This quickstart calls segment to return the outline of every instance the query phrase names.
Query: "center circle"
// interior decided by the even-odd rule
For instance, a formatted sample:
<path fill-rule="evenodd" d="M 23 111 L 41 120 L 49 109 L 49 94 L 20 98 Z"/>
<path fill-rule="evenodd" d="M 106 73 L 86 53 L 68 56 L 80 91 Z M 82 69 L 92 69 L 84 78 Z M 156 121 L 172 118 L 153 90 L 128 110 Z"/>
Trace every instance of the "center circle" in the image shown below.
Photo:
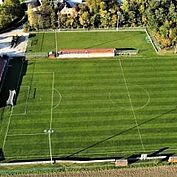
<path fill-rule="evenodd" d="M 149 104 L 150 100 L 150 96 L 148 91 L 144 88 L 141 86 L 137 85 L 133 85 L 129 84 L 127 89 L 125 85 L 120 85 L 116 88 L 110 92 L 109 93 L 109 98 L 112 104 L 120 107 L 127 110 L 131 110 L 133 106 L 134 111 L 135 110 L 137 110 L 142 109 Z"/>

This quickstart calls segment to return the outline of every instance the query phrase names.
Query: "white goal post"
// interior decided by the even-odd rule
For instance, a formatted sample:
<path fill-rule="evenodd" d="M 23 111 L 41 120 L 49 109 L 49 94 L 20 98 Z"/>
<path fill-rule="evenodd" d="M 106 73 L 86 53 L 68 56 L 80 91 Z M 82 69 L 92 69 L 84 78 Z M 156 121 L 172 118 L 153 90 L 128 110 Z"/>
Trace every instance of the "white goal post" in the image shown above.
<path fill-rule="evenodd" d="M 14 97 L 16 93 L 16 91 L 14 90 L 9 90 L 9 97 L 7 101 L 6 102 L 7 105 L 13 106 L 14 105 L 13 100 L 14 102 Z"/>

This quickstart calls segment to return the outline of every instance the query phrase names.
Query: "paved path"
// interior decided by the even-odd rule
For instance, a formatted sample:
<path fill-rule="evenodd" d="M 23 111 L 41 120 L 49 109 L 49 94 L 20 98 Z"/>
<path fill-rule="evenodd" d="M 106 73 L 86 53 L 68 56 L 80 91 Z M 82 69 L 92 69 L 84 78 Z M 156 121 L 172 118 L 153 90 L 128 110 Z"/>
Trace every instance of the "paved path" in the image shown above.
<path fill-rule="evenodd" d="M 25 53 L 27 46 L 28 39 L 29 33 L 24 33 L 22 29 L 18 28 L 20 29 L 13 30 L 9 32 L 1 34 L 0 35 L 0 55 L 3 54 L 10 56 L 25 56 Z M 12 37 L 17 35 L 20 36 L 19 42 L 16 47 L 12 48 L 10 46 L 11 40 L 12 42 Z"/>

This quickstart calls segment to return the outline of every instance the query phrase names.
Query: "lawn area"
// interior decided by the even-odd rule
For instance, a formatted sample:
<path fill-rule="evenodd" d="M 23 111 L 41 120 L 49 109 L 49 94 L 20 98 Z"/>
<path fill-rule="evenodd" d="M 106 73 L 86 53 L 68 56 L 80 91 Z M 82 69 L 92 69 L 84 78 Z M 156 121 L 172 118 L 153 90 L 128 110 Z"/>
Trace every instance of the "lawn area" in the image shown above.
<path fill-rule="evenodd" d="M 55 60 L 41 59 L 28 61 L 28 65 L 27 72 L 23 79 L 18 97 L 16 106 L 10 109 L 6 107 L 2 115 L 1 110 L 0 129 L 0 141 L 5 160 L 22 159 L 48 159 L 52 156 L 54 158 L 100 158 L 127 157 L 132 155 L 146 152 L 151 153 L 162 148 L 166 148 L 166 153 L 170 152 L 177 153 L 177 131 L 176 127 L 177 117 L 177 61 L 175 57 L 169 59 L 164 57 L 156 59 L 138 58 L 119 58 L 115 59 L 101 60 Z"/>
<path fill-rule="evenodd" d="M 30 38 L 27 53 L 44 52 L 55 51 L 56 49 L 56 44 L 58 50 L 60 49 L 81 48 L 79 49 L 98 48 L 135 48 L 139 50 L 139 56 L 155 56 L 155 52 L 152 46 L 147 38 L 147 36 L 145 32 L 125 32 L 121 31 L 119 32 L 66 32 L 59 32 L 55 34 L 56 33 L 41 33 L 31 34 L 29 40 Z"/>

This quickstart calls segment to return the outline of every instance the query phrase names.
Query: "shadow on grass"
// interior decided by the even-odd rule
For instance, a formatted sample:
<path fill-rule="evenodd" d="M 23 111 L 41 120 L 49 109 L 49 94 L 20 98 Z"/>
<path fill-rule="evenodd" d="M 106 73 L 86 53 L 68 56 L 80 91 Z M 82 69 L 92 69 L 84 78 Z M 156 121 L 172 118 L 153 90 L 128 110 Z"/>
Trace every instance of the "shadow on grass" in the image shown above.
<path fill-rule="evenodd" d="M 156 151 L 155 151 L 151 154 L 149 155 L 150 157 L 157 156 L 162 152 L 168 149 L 169 149 L 169 147 L 165 147 L 160 149 Z"/>
<path fill-rule="evenodd" d="M 138 154 L 134 154 L 128 157 L 128 164 L 132 164 L 140 160 L 138 159 L 141 155 L 139 152 Z"/>
<path fill-rule="evenodd" d="M 169 147 L 165 147 L 163 148 L 162 148 L 157 151 L 156 151 L 149 155 L 149 157 L 158 156 L 166 156 L 166 158 L 162 159 L 162 161 L 166 161 L 170 158 L 169 157 L 174 155 L 174 153 L 171 153 L 163 152 L 169 149 Z"/>
<path fill-rule="evenodd" d="M 110 159 L 110 157 L 96 158 L 80 157 L 74 157 L 67 159 L 69 158 L 64 157 L 56 158 L 58 157 L 53 157 L 52 160 L 53 160 L 54 164 L 57 160 L 63 160 L 63 161 L 67 160 L 74 161 L 84 161 L 99 160 L 103 160 Z M 28 159 L 12 160 L 7 161 L 11 163 L 16 163 L 21 162 L 19 163 L 24 162 L 34 162 L 39 161 L 37 162 L 46 161 L 50 161 L 51 159 L 49 158 L 37 158 L 33 159 Z M 122 159 L 122 157 L 111 157 L 114 159 Z"/>
<path fill-rule="evenodd" d="M 5 108 L 3 107 L 0 112 L 0 121 L 4 120 L 3 119 Z"/>
<path fill-rule="evenodd" d="M 0 161 L 6 160 L 5 159 L 4 154 L 2 148 L 0 148 Z"/>
<path fill-rule="evenodd" d="M 94 147 L 111 139 L 119 136 L 133 130 L 134 129 L 141 126 L 146 124 L 163 116 L 177 110 L 177 109 L 176 105 L 175 108 L 163 113 L 148 120 L 134 126 L 118 133 L 111 136 L 107 138 L 95 143 L 91 145 L 76 152 L 75 152 L 65 158 L 68 159 L 73 158 L 74 156 L 82 152 L 84 152 L 84 151 Z"/>
<path fill-rule="evenodd" d="M 87 49 L 103 46 L 102 45 L 107 44 L 121 40 L 119 39 L 115 40 L 112 40 L 101 43 L 95 45 L 91 45 L 91 46 L 84 48 Z"/>
<path fill-rule="evenodd" d="M 6 102 L 8 98 L 9 94 L 9 90 L 16 90 L 16 96 L 14 102 L 15 105 L 18 97 L 20 86 L 22 82 L 23 77 L 26 73 L 28 62 L 29 61 L 26 61 L 24 57 L 17 57 L 19 58 L 15 58 L 9 61 L 8 67 L 4 77 L 5 78 L 1 89 L 0 98 L 0 108 L 4 107 L 6 106 Z M 2 116 L 1 117 L 2 119 Z"/>
<path fill-rule="evenodd" d="M 29 38 L 32 38 L 36 36 L 36 34 L 29 34 Z"/>
<path fill-rule="evenodd" d="M 174 154 L 170 153 L 162 153 L 162 152 L 167 150 L 168 149 L 170 148 L 168 147 L 164 147 L 160 149 L 151 153 L 152 154 L 147 154 L 148 157 L 153 157 L 166 156 L 166 158 L 162 158 L 161 161 L 165 161 L 169 159 L 168 158 Z M 128 157 L 128 164 L 132 164 L 137 162 L 138 161 L 139 161 L 140 156 L 141 158 L 141 153 L 137 153 L 139 154 L 134 154 Z"/>

